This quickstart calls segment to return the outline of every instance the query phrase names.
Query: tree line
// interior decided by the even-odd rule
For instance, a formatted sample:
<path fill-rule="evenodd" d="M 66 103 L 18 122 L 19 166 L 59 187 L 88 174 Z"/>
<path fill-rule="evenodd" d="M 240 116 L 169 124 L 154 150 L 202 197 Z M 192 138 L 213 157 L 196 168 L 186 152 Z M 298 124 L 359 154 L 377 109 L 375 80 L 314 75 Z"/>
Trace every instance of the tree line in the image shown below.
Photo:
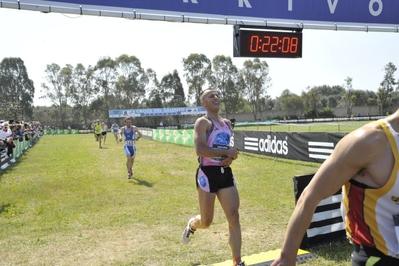
<path fill-rule="evenodd" d="M 376 92 L 352 88 L 352 78 L 347 77 L 342 85 L 330 86 L 326 85 L 310 87 L 302 91 L 301 96 L 284 89 L 279 97 L 273 99 L 266 93 L 271 86 L 271 79 L 267 62 L 258 58 L 246 60 L 240 69 L 234 65 L 229 56 L 217 55 L 211 60 L 203 54 L 192 54 L 182 59 L 183 75 L 188 86 L 188 91 L 186 95 L 177 69 L 165 75 L 159 80 L 155 71 L 150 68 L 145 70 L 137 57 L 123 54 L 116 58 L 103 57 L 94 65 L 85 66 L 80 63 L 75 66 L 68 64 L 62 67 L 55 63 L 46 65 L 44 81 L 41 85 L 40 96 L 52 102 L 50 107 L 32 105 L 36 89 L 21 58 L 4 58 L 0 64 L 0 113 L 3 119 L 39 120 L 42 124 L 53 125 L 63 128 L 70 126 L 80 128 L 84 125 L 90 125 L 96 118 L 109 122 L 108 110 L 196 106 L 200 105 L 199 96 L 204 89 L 211 87 L 218 89 L 220 97 L 223 103 L 222 110 L 226 117 L 236 113 L 251 112 L 255 121 L 264 110 L 283 110 L 287 116 L 303 115 L 307 117 L 320 117 L 331 116 L 334 107 L 345 107 L 350 115 L 354 106 L 378 106 L 381 115 L 391 111 L 392 106 L 399 103 L 398 82 L 395 78 L 396 66 L 391 62 L 384 67 L 385 73 Z M 157 117 L 135 118 L 136 125 L 157 125 L 162 118 Z M 170 117 L 173 124 L 180 125 L 179 116 Z"/>

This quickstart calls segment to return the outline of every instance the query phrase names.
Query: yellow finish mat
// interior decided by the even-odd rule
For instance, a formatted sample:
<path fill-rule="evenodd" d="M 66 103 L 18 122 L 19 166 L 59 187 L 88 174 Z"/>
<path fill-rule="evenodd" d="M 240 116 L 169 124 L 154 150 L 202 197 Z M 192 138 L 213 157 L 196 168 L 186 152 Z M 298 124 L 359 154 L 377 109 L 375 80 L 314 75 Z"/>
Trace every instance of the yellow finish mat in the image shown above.
<path fill-rule="evenodd" d="M 282 249 L 278 249 L 276 250 L 264 252 L 257 254 L 242 257 L 242 261 L 244 261 L 246 266 L 269 266 L 273 261 L 280 253 Z M 303 263 L 308 260 L 311 259 L 315 258 L 316 256 L 312 254 L 307 251 L 299 249 L 297 255 L 297 262 L 298 264 Z M 210 265 L 214 266 L 232 266 L 232 261 L 231 259 L 224 262 L 212 264 Z"/>

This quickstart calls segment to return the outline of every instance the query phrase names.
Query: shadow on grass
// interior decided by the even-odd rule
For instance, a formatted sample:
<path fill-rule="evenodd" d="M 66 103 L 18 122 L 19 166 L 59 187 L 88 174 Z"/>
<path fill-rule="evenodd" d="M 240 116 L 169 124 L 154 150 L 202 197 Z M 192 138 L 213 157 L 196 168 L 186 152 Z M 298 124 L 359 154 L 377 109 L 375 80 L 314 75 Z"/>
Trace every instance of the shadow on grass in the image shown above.
<path fill-rule="evenodd" d="M 143 186 L 149 187 L 153 187 L 153 184 L 148 182 L 147 181 L 138 179 L 134 177 L 133 177 L 127 182 Z"/>
<path fill-rule="evenodd" d="M 16 158 L 14 162 L 8 162 L 8 167 L 4 168 L 6 169 L 1 169 L 0 174 L 0 182 L 4 176 L 4 174 L 8 172 L 13 171 L 13 167 L 14 168 L 18 165 L 22 163 L 27 159 L 26 153 L 27 151 L 26 149 L 20 156 Z"/>
<path fill-rule="evenodd" d="M 9 204 L 2 204 L 4 205 L 0 205 L 0 216 L 3 212 L 7 212 L 9 207 L 12 205 Z"/>
<path fill-rule="evenodd" d="M 244 156 L 252 158 L 259 158 L 277 162 L 286 164 L 304 166 L 314 166 L 318 168 L 321 164 L 322 163 L 314 162 L 308 162 L 290 159 L 281 158 L 275 157 L 269 157 L 262 155 L 258 154 L 254 154 L 245 152 L 243 152 L 239 154 L 241 155 L 239 156 Z"/>
<path fill-rule="evenodd" d="M 308 251 L 314 254 L 318 257 L 322 257 L 326 260 L 336 261 L 338 263 L 342 263 L 347 262 L 351 260 L 351 254 L 353 251 L 353 247 L 346 238 L 342 238 L 342 240 L 335 241 L 331 243 L 323 245 L 313 247 L 308 249 Z"/>

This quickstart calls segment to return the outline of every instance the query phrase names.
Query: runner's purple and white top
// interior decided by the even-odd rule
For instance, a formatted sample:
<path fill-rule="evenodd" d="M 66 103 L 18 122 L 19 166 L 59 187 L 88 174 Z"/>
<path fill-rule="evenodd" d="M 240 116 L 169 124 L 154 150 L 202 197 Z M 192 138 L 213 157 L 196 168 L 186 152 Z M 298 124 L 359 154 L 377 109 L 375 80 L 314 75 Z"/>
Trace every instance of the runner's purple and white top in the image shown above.
<path fill-rule="evenodd" d="M 210 117 L 205 117 L 210 120 L 212 124 L 210 131 L 207 134 L 207 146 L 216 149 L 221 149 L 226 150 L 230 148 L 231 129 L 223 119 L 223 126 L 220 125 L 220 123 L 213 121 Z M 205 157 L 200 157 L 199 159 L 201 166 L 221 166 L 221 162 L 226 158 L 224 157 L 211 157 L 213 158 Z"/>

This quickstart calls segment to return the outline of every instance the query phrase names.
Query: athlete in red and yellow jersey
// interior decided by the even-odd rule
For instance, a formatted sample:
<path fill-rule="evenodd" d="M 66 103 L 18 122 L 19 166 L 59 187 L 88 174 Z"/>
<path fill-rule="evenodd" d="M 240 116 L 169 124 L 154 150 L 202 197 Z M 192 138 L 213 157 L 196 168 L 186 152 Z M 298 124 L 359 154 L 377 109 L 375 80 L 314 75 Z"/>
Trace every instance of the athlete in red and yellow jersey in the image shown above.
<path fill-rule="evenodd" d="M 343 210 L 347 234 L 354 247 L 352 255 L 352 266 L 377 265 L 387 266 L 392 265 L 399 265 L 399 139 L 398 135 L 399 129 L 399 108 L 394 114 L 376 122 L 371 122 L 350 133 L 340 140 L 333 152 L 322 165 L 300 197 L 289 222 L 281 254 L 271 265 L 276 266 L 294 266 L 298 249 L 305 233 L 308 228 L 316 208 L 320 201 L 332 195 L 343 186 Z"/>

